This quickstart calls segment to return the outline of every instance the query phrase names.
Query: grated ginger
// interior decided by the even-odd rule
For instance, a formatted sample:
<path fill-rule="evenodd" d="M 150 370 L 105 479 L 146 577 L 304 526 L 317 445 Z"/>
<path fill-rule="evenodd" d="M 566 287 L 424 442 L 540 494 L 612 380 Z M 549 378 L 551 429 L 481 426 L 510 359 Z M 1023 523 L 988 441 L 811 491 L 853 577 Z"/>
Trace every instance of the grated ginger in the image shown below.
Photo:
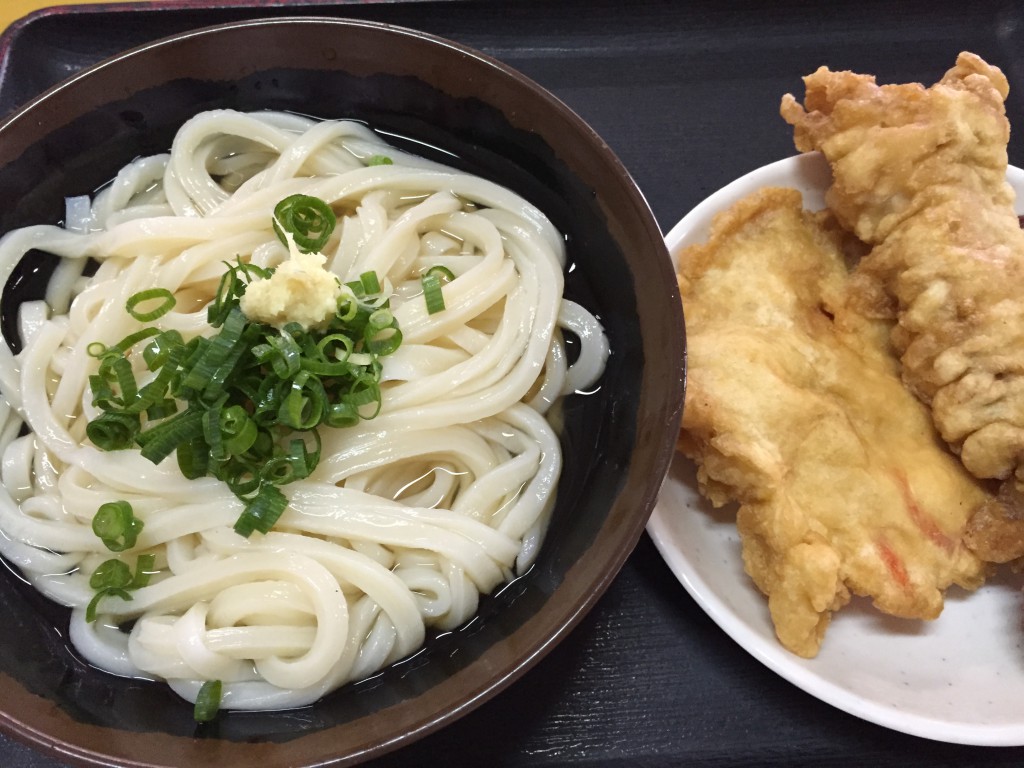
<path fill-rule="evenodd" d="M 252 280 L 240 301 L 240 309 L 251 320 L 268 324 L 280 328 L 290 322 L 296 322 L 306 329 L 322 325 L 335 313 L 341 286 L 337 277 L 324 268 L 326 257 L 319 253 L 302 253 L 290 242 L 290 258 L 281 264 L 269 278 Z"/>

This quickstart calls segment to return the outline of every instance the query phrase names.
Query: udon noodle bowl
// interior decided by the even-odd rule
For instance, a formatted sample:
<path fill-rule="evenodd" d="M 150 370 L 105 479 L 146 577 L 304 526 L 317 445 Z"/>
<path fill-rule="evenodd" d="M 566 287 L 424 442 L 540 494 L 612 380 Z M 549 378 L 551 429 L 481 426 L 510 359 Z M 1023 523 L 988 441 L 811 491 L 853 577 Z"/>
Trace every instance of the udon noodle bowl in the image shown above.
<path fill-rule="evenodd" d="M 528 569 L 538 554 L 552 511 L 562 458 L 557 434 L 549 420 L 562 396 L 592 387 L 600 376 L 608 350 L 600 325 L 586 309 L 563 298 L 564 240 L 542 213 L 508 189 L 399 150 L 357 121 L 317 121 L 286 113 L 214 111 L 198 115 L 181 127 L 168 154 L 136 159 L 94 196 L 68 199 L 64 225 L 38 225 L 10 232 L 0 242 L 0 271 L 5 285 L 26 253 L 37 249 L 60 257 L 43 300 L 21 303 L 17 338 L 0 345 L 2 488 L 0 496 L 0 552 L 41 594 L 71 608 L 70 639 L 84 660 L 113 674 L 164 680 L 183 698 L 194 701 L 205 681 L 220 681 L 224 709 L 268 709 L 303 705 L 415 652 L 431 633 L 459 627 L 475 614 L 481 597 Z M 155 464 L 134 447 L 101 448 L 86 431 L 102 413 L 94 387 L 102 349 L 112 349 L 143 327 L 177 331 L 183 340 L 213 335 L 207 313 L 230 263 L 271 270 L 295 257 L 274 230 L 274 207 L 296 193 L 324 200 L 337 217 L 337 226 L 319 252 L 340 286 L 372 272 L 403 337 L 399 347 L 380 360 L 379 413 L 352 426 L 320 428 L 320 459 L 309 475 L 281 487 L 288 504 L 269 532 L 242 536 L 233 528 L 246 506 L 228 484 L 213 476 L 187 477 L 173 455 Z M 138 529 L 127 547 L 113 549 L 93 528 L 98 509 L 119 501 L 129 503 Z M 171 311 L 144 322 L 125 309 L 133 296 L 155 288 L 175 297 Z M 147 577 L 99 595 L 93 576 L 112 559 Z M 424 303 L 423 273 L 437 265 L 445 269 L 444 309 L 431 312 Z M 140 386 L 150 378 L 142 343 L 120 350 Z M 576 340 L 578 352 L 567 356 L 565 334 Z"/>

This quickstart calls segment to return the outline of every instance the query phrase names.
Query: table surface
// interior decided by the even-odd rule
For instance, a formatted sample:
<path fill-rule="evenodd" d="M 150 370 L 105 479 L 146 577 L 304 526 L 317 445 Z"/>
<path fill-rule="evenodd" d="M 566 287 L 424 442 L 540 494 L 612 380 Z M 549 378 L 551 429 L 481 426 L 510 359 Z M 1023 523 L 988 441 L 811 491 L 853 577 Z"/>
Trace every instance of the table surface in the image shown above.
<path fill-rule="evenodd" d="M 35 11 L 52 6 L 56 3 L 43 0 L 4 0 L 0 5 L 0 30 L 4 30 L 17 20 Z M 69 0 L 68 5 L 81 5 L 96 4 L 112 1 L 110 0 Z M 127 2 L 130 0 L 112 0 L 114 2 Z"/>
<path fill-rule="evenodd" d="M 264 0 L 258 10 L 232 7 L 180 10 L 125 6 L 43 13 L 22 21 L 7 36 L 9 58 L 0 87 L 0 113 L 8 112 L 71 72 L 117 51 L 182 29 L 239 18 L 304 11 L 387 21 L 422 29 L 477 47 L 521 70 L 567 102 L 602 135 L 629 168 L 665 231 L 706 195 L 749 170 L 793 153 L 790 130 L 777 115 L 780 95 L 801 90 L 800 78 L 822 64 L 876 73 L 881 81 L 938 79 L 962 49 L 972 50 L 1004 68 L 1012 83 L 1024 83 L 1023 11 L 1014 3 L 919 2 L 773 3 L 768 13 L 759 2 L 665 2 L 658 0 L 488 3 L 430 0 L 280 7 Z M 930 742 L 869 724 L 824 704 L 773 674 L 722 633 L 685 592 L 645 535 L 609 591 L 579 627 L 533 670 L 502 694 L 448 728 L 376 762 L 377 766 L 435 765 L 440 754 L 450 765 L 557 766 L 844 766 L 1020 765 L 1024 749 L 975 748 Z M 0 765 L 16 768 L 58 768 L 60 762 L 0 736 Z M 1008 105 L 1011 121 L 1024 126 L 1022 101 L 1012 94 Z M 1011 145 L 1011 163 L 1022 165 L 1024 142 Z M 36 4 L 14 0 L 20 12 Z"/>

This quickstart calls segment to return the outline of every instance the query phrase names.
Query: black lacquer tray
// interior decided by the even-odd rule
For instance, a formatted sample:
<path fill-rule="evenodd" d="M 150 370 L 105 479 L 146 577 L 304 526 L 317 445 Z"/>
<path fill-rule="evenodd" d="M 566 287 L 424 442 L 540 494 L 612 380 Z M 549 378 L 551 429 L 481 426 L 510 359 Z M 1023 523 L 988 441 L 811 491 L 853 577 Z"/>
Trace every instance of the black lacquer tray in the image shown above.
<path fill-rule="evenodd" d="M 708 194 L 749 170 L 794 153 L 790 130 L 777 115 L 780 94 L 801 91 L 800 77 L 823 65 L 875 73 L 880 81 L 937 80 L 961 50 L 971 50 L 1003 68 L 1012 83 L 1024 88 L 1024 8 L 1013 2 L 971 4 L 960 2 L 758 3 L 579 0 L 568 2 L 478 2 L 430 0 L 356 3 L 250 2 L 184 2 L 53 8 L 16 22 L 0 39 L 0 114 L 8 113 L 64 77 L 113 53 L 182 30 L 245 18 L 305 14 L 345 16 L 415 27 L 477 48 L 522 71 L 556 94 L 593 126 L 626 163 L 665 230 Z M 971 748 L 926 741 L 869 724 L 826 705 L 776 676 L 729 639 L 694 603 L 645 536 L 608 592 L 579 627 L 534 669 L 501 695 L 446 729 L 373 763 L 380 766 L 787 766 L 927 766 L 1021 765 L 1024 748 Z M 9 768 L 54 768 L 62 764 L 0 736 L 0 764 Z M 1024 101 L 1013 91 L 1007 106 L 1012 125 L 1024 125 Z M 1024 166 L 1024 142 L 1013 140 L 1009 161 Z"/>

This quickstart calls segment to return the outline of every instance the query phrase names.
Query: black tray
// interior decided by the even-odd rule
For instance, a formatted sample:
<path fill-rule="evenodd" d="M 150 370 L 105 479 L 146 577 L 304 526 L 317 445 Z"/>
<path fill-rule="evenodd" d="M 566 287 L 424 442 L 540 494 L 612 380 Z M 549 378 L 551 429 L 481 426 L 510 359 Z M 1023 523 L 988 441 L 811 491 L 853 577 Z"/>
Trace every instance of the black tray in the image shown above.
<path fill-rule="evenodd" d="M 0 40 L 0 114 L 7 113 L 73 72 L 121 50 L 182 30 L 244 18 L 302 14 L 346 16 L 416 27 L 475 47 L 523 71 L 569 104 L 602 135 L 634 175 L 665 231 L 705 196 L 748 170 L 794 153 L 789 127 L 778 117 L 779 98 L 785 92 L 803 93 L 800 77 L 823 65 L 876 73 L 881 81 L 938 79 L 962 49 L 971 50 L 1003 68 L 1012 83 L 1024 85 L 1024 9 L 1015 3 L 914 2 L 804 3 L 746 3 L 591 0 L 564 2 L 462 2 L 435 0 L 352 3 L 250 2 L 178 3 L 67 7 L 38 12 L 11 27 Z M 723 766 L 841 766 L 1021 765 L 1024 750 L 952 746 L 910 737 L 864 722 L 818 701 L 770 672 L 720 631 L 684 591 L 646 536 L 597 607 L 565 641 L 513 687 L 450 727 L 378 761 L 377 766 Z M 56 768 L 62 764 L 0 736 L 0 764 L 9 768 Z M 1007 106 L 1013 125 L 1024 125 L 1024 103 L 1013 94 Z M 1021 166 L 1024 142 L 1011 144 L 1010 161 Z"/>

